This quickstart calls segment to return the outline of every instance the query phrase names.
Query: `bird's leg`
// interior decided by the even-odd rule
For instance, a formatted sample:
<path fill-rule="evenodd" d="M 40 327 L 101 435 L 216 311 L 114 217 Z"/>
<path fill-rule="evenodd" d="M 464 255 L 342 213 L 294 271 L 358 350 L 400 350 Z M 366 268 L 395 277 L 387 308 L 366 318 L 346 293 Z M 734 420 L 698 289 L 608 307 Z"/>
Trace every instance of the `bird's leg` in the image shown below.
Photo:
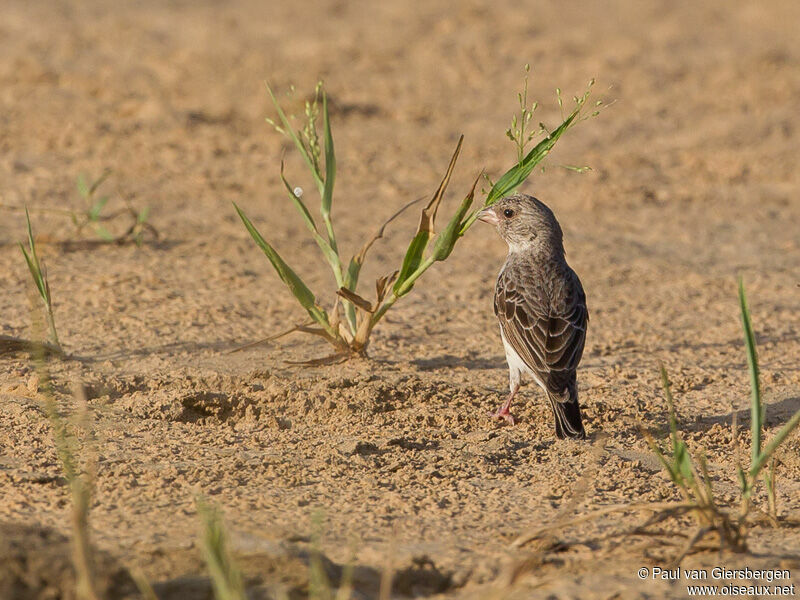
<path fill-rule="evenodd" d="M 490 414 L 491 417 L 496 418 L 501 418 L 507 421 L 511 425 L 515 425 L 515 419 L 510 410 L 510 405 L 519 389 L 520 385 L 519 380 L 515 381 L 512 381 L 510 388 L 510 393 L 503 405 L 495 412 Z"/>

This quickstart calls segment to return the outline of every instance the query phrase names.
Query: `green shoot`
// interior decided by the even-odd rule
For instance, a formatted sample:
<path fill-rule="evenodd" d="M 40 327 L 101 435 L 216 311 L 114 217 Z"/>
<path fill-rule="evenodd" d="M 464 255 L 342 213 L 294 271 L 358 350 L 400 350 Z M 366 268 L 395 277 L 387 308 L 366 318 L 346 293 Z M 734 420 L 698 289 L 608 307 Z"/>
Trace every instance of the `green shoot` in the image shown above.
<path fill-rule="evenodd" d="M 159 239 L 159 231 L 149 222 L 150 208 L 146 206 L 142 208 L 134 207 L 131 201 L 120 194 L 125 206 L 110 213 L 106 211 L 111 199 L 109 195 L 100 193 L 100 188 L 113 172 L 107 168 L 98 178 L 90 181 L 85 174 L 79 174 L 76 180 L 76 188 L 84 203 L 83 209 L 77 210 L 64 208 L 30 207 L 30 212 L 44 212 L 68 217 L 76 229 L 76 234 L 79 235 L 88 227 L 96 234 L 100 242 L 121 244 L 132 242 L 140 247 L 144 241 L 145 232 L 149 232 L 155 239 Z M 122 216 L 127 216 L 129 220 L 125 232 L 115 236 L 105 225 L 110 222 L 118 222 Z M 0 204 L 0 208 L 28 213 L 29 207 Z"/>
<path fill-rule="evenodd" d="M 762 449 L 762 429 L 765 419 L 765 410 L 762 402 L 755 339 L 743 283 L 740 278 L 739 283 L 739 299 L 751 384 L 751 462 L 749 471 L 739 480 L 743 483 L 742 487 L 743 505 L 742 512 L 746 513 L 749 507 L 750 498 L 761 471 L 778 448 L 800 423 L 800 411 L 796 412 L 778 432 L 772 440 Z"/>
<path fill-rule="evenodd" d="M 247 600 L 242 575 L 232 556 L 228 547 L 228 539 L 218 509 L 208 504 L 202 499 L 198 498 L 196 503 L 198 512 L 203 526 L 201 542 L 202 551 L 208 568 L 215 594 L 216 600 Z"/>
<path fill-rule="evenodd" d="M 145 231 L 149 231 L 157 239 L 159 235 L 157 230 L 148 222 L 150 208 L 146 206 L 140 209 L 133 206 L 130 200 L 123 197 L 125 208 L 107 215 L 103 212 L 111 197 L 106 194 L 100 195 L 99 189 L 112 173 L 111 169 L 107 169 L 96 179 L 89 182 L 84 174 L 80 174 L 77 179 L 76 186 L 79 194 L 84 201 L 86 207 L 82 213 L 71 212 L 70 216 L 79 234 L 85 227 L 90 227 L 102 241 L 112 243 L 122 243 L 132 241 L 138 246 L 142 246 Z M 130 223 L 122 235 L 114 236 L 103 223 L 113 221 L 123 215 L 128 215 Z"/>
<path fill-rule="evenodd" d="M 661 450 L 648 432 L 644 432 L 647 442 L 698 520 L 699 529 L 690 546 L 702 537 L 703 532 L 713 530 L 718 532 L 720 537 L 735 550 L 741 551 L 745 549 L 748 518 L 750 513 L 752 496 L 763 468 L 768 462 L 771 466 L 764 475 L 768 505 L 768 514 L 777 522 L 775 479 L 775 453 L 800 423 L 800 410 L 795 413 L 766 445 L 762 445 L 762 431 L 765 421 L 765 412 L 762 400 L 754 333 L 743 283 L 740 278 L 739 285 L 739 302 L 751 387 L 750 409 L 751 415 L 751 459 L 749 469 L 742 468 L 736 452 L 736 472 L 740 487 L 740 509 L 737 517 L 733 517 L 727 512 L 719 508 L 714 496 L 704 454 L 700 456 L 700 476 L 698 474 L 689 451 L 680 437 L 669 380 L 665 368 L 661 366 L 661 374 L 668 410 L 672 454 L 668 456 Z M 736 425 L 732 428 L 734 443 L 736 438 Z"/>
<path fill-rule="evenodd" d="M 76 575 L 76 597 L 82 600 L 99 600 L 95 587 L 94 576 L 93 555 L 89 531 L 89 515 L 94 478 L 94 468 L 90 460 L 84 468 L 79 460 L 80 446 L 78 439 L 69 424 L 59 412 L 50 377 L 43 354 L 35 358 L 44 402 L 44 409 L 53 432 L 53 438 L 61 469 L 69 487 L 71 500 L 72 560 Z M 82 386 L 76 386 L 74 395 L 78 405 L 77 417 L 84 430 L 90 431 L 86 396 Z"/>
<path fill-rule="evenodd" d="M 751 464 L 755 462 L 761 452 L 761 432 L 765 416 L 761 398 L 758 363 L 754 335 L 742 279 L 739 278 L 739 295 L 740 309 L 744 333 L 751 387 Z"/>
<path fill-rule="evenodd" d="M 48 326 L 50 342 L 60 353 L 61 348 L 55 324 L 53 309 L 52 298 L 46 270 L 38 255 L 32 230 L 29 213 L 26 208 L 26 214 L 28 241 L 28 251 L 21 242 L 19 245 L 45 309 L 45 314 Z"/>
<path fill-rule="evenodd" d="M 84 220 L 79 220 L 78 215 L 73 212 L 72 219 L 79 232 L 86 226 L 90 226 L 100 238 L 107 242 L 113 242 L 116 238 L 101 224 L 101 214 L 111 196 L 97 194 L 99 188 L 111 174 L 112 170 L 106 169 L 99 177 L 90 183 L 84 174 L 80 174 L 77 179 L 76 186 L 79 194 L 85 202 L 86 206 L 85 210 L 82 216 Z"/>

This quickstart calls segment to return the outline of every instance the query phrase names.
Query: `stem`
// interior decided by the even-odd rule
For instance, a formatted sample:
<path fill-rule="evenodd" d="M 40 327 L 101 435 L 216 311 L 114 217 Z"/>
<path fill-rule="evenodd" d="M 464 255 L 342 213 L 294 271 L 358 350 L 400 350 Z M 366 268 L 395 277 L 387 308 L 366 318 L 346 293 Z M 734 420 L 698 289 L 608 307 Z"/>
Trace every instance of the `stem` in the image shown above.
<path fill-rule="evenodd" d="M 51 341 L 55 347 L 61 350 L 62 348 L 58 337 L 53 315 L 52 308 L 48 302 L 46 307 L 46 311 L 48 327 L 50 332 Z"/>
<path fill-rule="evenodd" d="M 384 302 L 378 310 L 371 316 L 371 329 L 378 322 L 398 299 L 408 292 L 415 282 L 427 269 L 437 261 L 430 255 L 404 282 L 402 286 L 397 291 L 392 293 Z"/>
<path fill-rule="evenodd" d="M 93 569 L 88 529 L 89 492 L 86 488 L 86 484 L 79 475 L 71 484 L 73 500 L 72 515 L 74 563 L 77 573 L 77 589 L 80 597 L 84 600 L 97 600 L 98 596 L 95 592 L 93 582 Z"/>

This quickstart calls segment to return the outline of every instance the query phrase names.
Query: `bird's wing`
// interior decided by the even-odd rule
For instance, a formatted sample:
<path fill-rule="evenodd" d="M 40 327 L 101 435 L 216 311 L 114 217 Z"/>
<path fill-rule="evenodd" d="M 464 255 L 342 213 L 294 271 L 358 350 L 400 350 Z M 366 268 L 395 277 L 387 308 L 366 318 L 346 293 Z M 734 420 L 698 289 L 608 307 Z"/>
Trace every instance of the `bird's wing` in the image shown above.
<path fill-rule="evenodd" d="M 547 293 L 542 286 L 529 280 L 523 283 L 511 272 L 503 272 L 498 280 L 495 297 L 495 312 L 498 317 L 504 337 L 526 364 L 554 395 L 560 396 L 574 379 L 575 372 L 583 352 L 588 316 L 584 293 L 577 277 L 571 271 L 565 283 L 564 301 L 553 308 Z"/>

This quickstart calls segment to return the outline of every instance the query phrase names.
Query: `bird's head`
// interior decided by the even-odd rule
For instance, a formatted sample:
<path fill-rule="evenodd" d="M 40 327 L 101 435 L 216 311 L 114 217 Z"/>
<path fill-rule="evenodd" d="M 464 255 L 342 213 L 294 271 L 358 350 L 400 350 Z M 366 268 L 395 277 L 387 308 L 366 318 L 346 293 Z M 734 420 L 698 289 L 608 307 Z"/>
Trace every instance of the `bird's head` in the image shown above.
<path fill-rule="evenodd" d="M 545 252 L 563 252 L 562 232 L 559 224 L 550 208 L 534 197 L 519 193 L 502 199 L 491 206 L 482 210 L 478 215 L 479 220 L 495 225 L 500 236 L 508 244 L 510 252 L 524 251 Z"/>

